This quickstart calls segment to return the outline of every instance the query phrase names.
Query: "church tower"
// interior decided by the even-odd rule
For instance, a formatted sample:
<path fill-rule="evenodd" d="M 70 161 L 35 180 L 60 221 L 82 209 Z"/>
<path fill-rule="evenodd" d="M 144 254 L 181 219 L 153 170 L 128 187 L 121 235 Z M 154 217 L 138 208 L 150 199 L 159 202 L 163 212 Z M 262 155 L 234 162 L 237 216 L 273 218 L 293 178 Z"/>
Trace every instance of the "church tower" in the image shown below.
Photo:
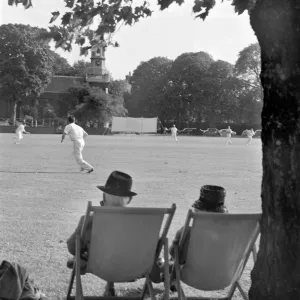
<path fill-rule="evenodd" d="M 95 86 L 100 87 L 107 93 L 109 82 L 110 84 L 110 77 L 108 71 L 105 66 L 105 53 L 107 46 L 106 42 L 104 41 L 103 36 L 98 43 L 92 46 L 91 51 L 91 62 L 92 66 L 91 67 L 87 69 L 86 80 L 89 84 L 91 86 Z"/>

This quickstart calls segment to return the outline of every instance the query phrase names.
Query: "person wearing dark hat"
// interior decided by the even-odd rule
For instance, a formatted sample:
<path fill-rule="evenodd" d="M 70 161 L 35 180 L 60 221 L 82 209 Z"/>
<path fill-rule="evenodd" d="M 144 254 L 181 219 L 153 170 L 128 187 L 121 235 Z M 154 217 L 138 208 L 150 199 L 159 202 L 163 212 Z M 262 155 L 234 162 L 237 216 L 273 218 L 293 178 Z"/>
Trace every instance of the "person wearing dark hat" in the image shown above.
<path fill-rule="evenodd" d="M 97 186 L 97 188 L 103 192 L 103 200 L 99 202 L 101 206 L 120 207 L 124 207 L 128 205 L 131 201 L 133 196 L 137 195 L 136 193 L 131 191 L 132 185 L 132 177 L 125 173 L 118 171 L 113 171 L 108 178 L 106 182 L 105 186 Z M 91 238 L 92 224 L 92 216 L 87 220 L 87 225 L 86 230 L 84 234 L 81 238 L 81 251 L 83 257 L 87 255 L 88 246 Z M 81 216 L 78 226 L 74 232 L 67 241 L 67 245 L 69 253 L 75 256 L 76 235 L 80 234 L 83 224 L 84 220 L 84 216 Z M 115 293 L 114 288 L 114 284 L 108 281 L 105 290 L 105 296 L 114 296 Z M 68 260 L 67 265 L 69 268 L 73 268 L 74 262 L 74 258 Z M 84 274 L 85 264 L 85 260 L 82 260 L 81 267 L 81 273 Z"/>
<path fill-rule="evenodd" d="M 200 211 L 210 212 L 217 213 L 228 213 L 228 209 L 225 205 L 225 200 L 226 192 L 224 188 L 222 187 L 210 185 L 203 185 L 200 190 L 200 195 L 199 199 L 194 202 L 192 206 L 195 212 Z M 181 253 L 179 253 L 179 260 L 180 264 L 184 264 L 187 256 L 188 246 L 190 234 L 190 231 L 188 231 Z M 174 245 L 179 242 L 184 226 L 177 231 L 177 232 L 170 248 L 170 254 L 173 259 L 175 258 L 175 252 Z"/>
<path fill-rule="evenodd" d="M 217 213 L 228 213 L 228 209 L 225 205 L 225 200 L 226 192 L 224 188 L 219 186 L 209 185 L 203 185 L 200 190 L 200 195 L 199 199 L 195 201 L 192 205 L 194 212 L 201 211 Z M 170 269 L 170 273 L 173 267 L 173 263 L 175 256 L 175 245 L 179 243 L 184 227 L 181 227 L 176 233 L 175 237 L 170 247 L 169 251 L 171 258 L 169 262 Z M 190 231 L 191 227 L 189 227 L 181 252 L 179 254 L 179 261 L 180 265 L 184 265 L 187 257 L 190 235 Z M 159 268 L 152 272 L 156 275 L 152 277 L 152 281 L 156 282 L 163 281 L 164 271 L 164 265 L 162 264 Z M 171 290 L 176 292 L 176 287 L 171 283 Z"/>

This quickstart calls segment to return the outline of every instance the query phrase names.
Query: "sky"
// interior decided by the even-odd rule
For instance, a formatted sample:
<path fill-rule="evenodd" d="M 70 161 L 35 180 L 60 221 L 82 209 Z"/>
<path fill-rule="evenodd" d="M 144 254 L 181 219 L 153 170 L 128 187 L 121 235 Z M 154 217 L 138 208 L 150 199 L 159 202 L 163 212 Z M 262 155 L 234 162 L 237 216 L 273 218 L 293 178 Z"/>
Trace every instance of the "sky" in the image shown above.
<path fill-rule="evenodd" d="M 234 64 L 240 50 L 252 43 L 256 43 L 257 39 L 250 25 L 248 12 L 239 15 L 234 12 L 234 7 L 230 5 L 231 1 L 226 1 L 217 0 L 217 4 L 205 20 L 195 19 L 192 12 L 193 0 L 186 0 L 182 6 L 173 3 L 167 10 L 159 11 L 156 0 L 148 0 L 153 10 L 152 16 L 141 20 L 132 26 L 122 26 L 114 36 L 114 40 L 119 43 L 120 47 L 108 47 L 106 53 L 106 66 L 112 75 L 114 79 L 124 79 L 129 72 L 133 72 L 140 63 L 157 56 L 167 57 L 173 59 L 186 52 L 192 52 L 205 51 L 212 55 L 215 60 L 221 59 Z M 0 0 L 0 24 L 18 23 L 47 28 L 53 11 L 64 11 L 64 0 L 31 0 L 34 7 L 26 10 L 20 5 L 16 7 L 8 6 L 7 0 Z M 71 64 L 75 61 L 82 59 L 89 61 L 89 56 L 80 56 L 80 50 L 78 46 L 74 45 L 71 53 L 60 50 L 56 50 L 59 54 L 67 59 Z M 140 2 L 140 0 L 134 0 L 134 2 Z M 55 24 L 59 24 L 59 20 Z"/>

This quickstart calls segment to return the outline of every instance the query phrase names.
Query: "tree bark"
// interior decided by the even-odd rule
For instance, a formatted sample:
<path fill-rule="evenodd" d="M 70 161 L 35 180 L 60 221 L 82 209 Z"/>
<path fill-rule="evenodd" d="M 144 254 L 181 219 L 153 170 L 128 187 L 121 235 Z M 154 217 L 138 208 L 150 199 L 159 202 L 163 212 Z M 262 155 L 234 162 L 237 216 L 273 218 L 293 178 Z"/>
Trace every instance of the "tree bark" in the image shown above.
<path fill-rule="evenodd" d="M 300 299 L 300 9 L 300 3 L 296 0 L 257 0 L 256 5 L 250 13 L 250 21 L 260 45 L 262 62 L 261 81 L 264 92 L 264 103 L 262 113 L 262 138 L 263 164 L 262 193 L 261 192 L 262 204 L 261 237 L 258 258 L 251 275 L 252 283 L 249 293 L 250 300 L 270 299 L 275 300 L 285 300 Z"/>
<path fill-rule="evenodd" d="M 12 118 L 13 124 L 15 127 L 16 123 L 17 107 L 17 103 L 16 99 L 12 99 L 12 107 L 13 109 L 12 114 Z"/>

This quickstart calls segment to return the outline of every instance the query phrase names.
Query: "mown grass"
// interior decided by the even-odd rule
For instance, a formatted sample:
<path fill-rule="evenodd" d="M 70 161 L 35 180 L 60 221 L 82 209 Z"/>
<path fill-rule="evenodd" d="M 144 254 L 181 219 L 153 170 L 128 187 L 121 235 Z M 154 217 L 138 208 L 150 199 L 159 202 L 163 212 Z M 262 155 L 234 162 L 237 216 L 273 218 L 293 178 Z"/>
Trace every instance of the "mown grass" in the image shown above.
<path fill-rule="evenodd" d="M 0 174 L 1 182 L 0 205 L 0 237 L 1 243 L 0 254 L 1 260 L 14 261 L 27 268 L 37 284 L 47 295 L 50 299 L 63 299 L 66 293 L 70 272 L 66 267 L 66 261 L 69 256 L 66 246 L 66 240 L 75 228 L 80 217 L 84 213 L 88 199 L 95 205 L 101 200 L 101 194 L 95 185 L 104 184 L 111 171 L 121 170 L 130 174 L 134 180 L 133 190 L 139 194 L 132 202 L 132 206 L 149 207 L 168 207 L 174 202 L 178 206 L 169 235 L 170 242 L 177 229 L 183 225 L 187 211 L 199 195 L 199 188 L 205 184 L 217 184 L 225 187 L 227 191 L 226 204 L 231 212 L 256 212 L 261 210 L 260 201 L 261 166 L 261 142 L 256 138 L 251 146 L 245 146 L 246 139 L 233 139 L 233 144 L 225 147 L 223 138 L 189 137 L 179 137 L 178 143 L 168 136 L 89 136 L 84 153 L 85 159 L 93 165 L 96 171 L 91 174 L 80 174 L 72 154 L 72 144 L 68 141 L 60 145 L 60 135 L 26 135 L 20 145 L 12 145 L 12 134 L 0 134 Z M 101 295 L 104 282 L 87 274 L 83 280 L 85 294 Z M 144 283 L 140 280 L 134 283 L 117 285 L 118 294 L 134 293 Z M 249 273 L 252 267 L 251 261 L 242 279 L 243 286 L 248 290 L 250 283 Z M 193 294 L 202 295 L 190 288 L 186 287 L 187 296 Z M 162 294 L 163 286 L 157 285 L 158 295 Z M 238 292 L 234 298 L 240 298 Z"/>

